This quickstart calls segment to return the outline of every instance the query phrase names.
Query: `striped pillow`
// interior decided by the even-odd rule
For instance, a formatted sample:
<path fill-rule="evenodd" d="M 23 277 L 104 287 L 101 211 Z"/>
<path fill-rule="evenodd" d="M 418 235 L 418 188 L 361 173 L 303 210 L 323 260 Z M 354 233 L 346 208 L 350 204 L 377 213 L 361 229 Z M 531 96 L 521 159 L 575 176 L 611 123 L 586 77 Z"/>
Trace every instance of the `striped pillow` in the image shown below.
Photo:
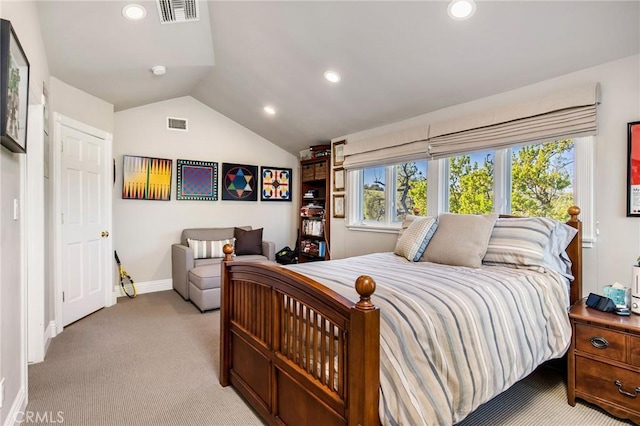
<path fill-rule="evenodd" d="M 227 244 L 234 246 L 235 238 L 220 240 L 203 240 L 187 239 L 188 244 L 194 253 L 194 259 L 215 258 L 220 258 L 224 257 L 223 247 Z"/>
<path fill-rule="evenodd" d="M 492 232 L 484 259 L 482 264 L 493 265 L 509 266 L 520 268 L 544 270 L 545 264 L 544 255 L 546 246 L 550 243 L 550 239 L 553 228 L 553 222 L 542 218 L 532 217 L 534 218 L 501 218 L 497 220 Z"/>
<path fill-rule="evenodd" d="M 433 217 L 417 217 L 412 220 L 410 224 L 398 239 L 395 247 L 394 254 L 405 257 L 408 260 L 415 262 L 419 260 L 427 246 L 437 227 L 437 220 Z"/>

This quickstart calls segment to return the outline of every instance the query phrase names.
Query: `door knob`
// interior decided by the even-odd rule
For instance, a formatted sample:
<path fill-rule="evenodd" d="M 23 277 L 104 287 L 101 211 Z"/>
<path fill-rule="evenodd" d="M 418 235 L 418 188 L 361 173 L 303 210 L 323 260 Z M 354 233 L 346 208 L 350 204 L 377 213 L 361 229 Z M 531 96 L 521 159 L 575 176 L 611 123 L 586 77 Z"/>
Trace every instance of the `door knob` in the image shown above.
<path fill-rule="evenodd" d="M 107 231 L 102 231 L 101 234 L 102 237 L 107 237 L 109 236 L 109 232 Z"/>

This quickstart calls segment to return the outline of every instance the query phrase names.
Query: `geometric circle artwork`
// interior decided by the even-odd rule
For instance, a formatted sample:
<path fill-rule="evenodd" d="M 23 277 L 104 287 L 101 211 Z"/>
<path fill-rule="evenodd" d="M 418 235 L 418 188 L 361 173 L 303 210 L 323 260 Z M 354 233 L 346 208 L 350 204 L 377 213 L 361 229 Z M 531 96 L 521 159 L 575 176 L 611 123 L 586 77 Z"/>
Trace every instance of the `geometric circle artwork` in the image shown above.
<path fill-rule="evenodd" d="M 257 166 L 223 163 L 223 173 L 222 200 L 253 201 L 257 201 L 257 196 L 256 187 L 258 167 Z"/>

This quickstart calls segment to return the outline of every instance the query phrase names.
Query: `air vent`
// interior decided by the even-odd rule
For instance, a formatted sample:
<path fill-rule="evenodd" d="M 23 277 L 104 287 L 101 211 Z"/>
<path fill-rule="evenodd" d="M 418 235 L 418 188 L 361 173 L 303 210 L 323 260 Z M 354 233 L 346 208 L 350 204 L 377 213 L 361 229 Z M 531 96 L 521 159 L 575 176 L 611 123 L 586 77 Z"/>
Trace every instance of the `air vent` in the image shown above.
<path fill-rule="evenodd" d="M 188 119 L 176 118 L 168 117 L 167 120 L 167 129 L 170 130 L 184 131 L 188 131 L 187 120 Z"/>
<path fill-rule="evenodd" d="M 199 8 L 197 0 L 157 0 L 158 8 L 161 24 L 197 21 L 199 20 Z"/>

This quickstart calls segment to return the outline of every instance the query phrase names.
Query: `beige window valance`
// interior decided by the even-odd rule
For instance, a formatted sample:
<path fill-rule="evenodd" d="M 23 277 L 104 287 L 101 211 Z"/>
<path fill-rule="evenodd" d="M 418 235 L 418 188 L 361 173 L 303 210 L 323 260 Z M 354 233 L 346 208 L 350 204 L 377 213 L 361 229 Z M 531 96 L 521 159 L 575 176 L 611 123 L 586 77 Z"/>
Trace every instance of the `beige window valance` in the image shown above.
<path fill-rule="evenodd" d="M 453 156 L 468 152 L 555 140 L 561 138 L 595 135 L 597 131 L 597 105 L 599 101 L 599 83 L 588 83 L 578 87 L 554 93 L 532 101 L 491 110 L 460 119 L 449 120 L 432 124 L 430 128 L 429 141 L 429 155 L 435 159 Z"/>
<path fill-rule="evenodd" d="M 392 163 L 415 158 L 421 155 L 435 159 L 448 157 L 470 152 L 556 140 L 560 138 L 577 137 L 593 135 L 597 134 L 597 105 L 599 101 L 599 83 L 586 83 L 573 88 L 552 93 L 534 100 L 485 111 L 466 117 L 447 120 L 355 141 L 348 140 L 344 148 L 345 161 L 343 165 L 347 168 L 359 168 Z"/>
<path fill-rule="evenodd" d="M 343 152 L 345 157 L 344 168 L 356 168 L 369 167 L 382 164 L 388 164 L 390 160 L 402 161 L 403 159 L 414 158 L 422 154 L 426 154 L 428 149 L 428 142 L 427 142 L 429 127 L 428 125 L 421 126 L 352 142 L 348 140 Z"/>

